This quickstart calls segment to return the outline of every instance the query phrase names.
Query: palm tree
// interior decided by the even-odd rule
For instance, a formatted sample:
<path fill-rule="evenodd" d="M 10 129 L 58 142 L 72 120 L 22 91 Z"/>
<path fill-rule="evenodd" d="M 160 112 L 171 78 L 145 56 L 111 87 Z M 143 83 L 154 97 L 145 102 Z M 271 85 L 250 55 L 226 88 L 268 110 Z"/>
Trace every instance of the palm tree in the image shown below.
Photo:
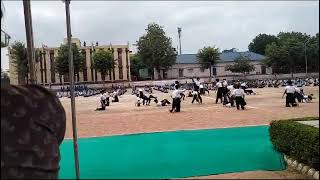
<path fill-rule="evenodd" d="M 216 64 L 220 59 L 219 54 L 219 48 L 217 48 L 214 46 L 212 47 L 204 47 L 204 48 L 199 50 L 197 54 L 197 58 L 199 63 L 203 69 L 208 69 L 209 67 L 210 77 L 210 82 L 212 79 L 212 66 Z"/>

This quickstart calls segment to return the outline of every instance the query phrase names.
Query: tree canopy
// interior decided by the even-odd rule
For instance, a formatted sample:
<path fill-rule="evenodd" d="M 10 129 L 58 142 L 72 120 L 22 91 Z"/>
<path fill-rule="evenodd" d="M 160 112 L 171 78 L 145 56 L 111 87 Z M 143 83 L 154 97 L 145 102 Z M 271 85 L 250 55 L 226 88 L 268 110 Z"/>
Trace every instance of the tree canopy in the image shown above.
<path fill-rule="evenodd" d="M 138 78 L 139 81 L 141 79 L 140 75 L 139 70 L 147 68 L 149 71 L 150 69 L 147 65 L 143 63 L 141 58 L 136 54 L 132 54 L 134 55 L 131 55 L 130 60 L 131 60 L 130 67 L 131 76 L 132 75 Z"/>
<path fill-rule="evenodd" d="M 93 64 L 95 69 L 101 73 L 102 79 L 103 80 L 105 80 L 105 76 L 108 72 L 112 72 L 111 71 L 114 67 L 113 55 L 111 51 L 99 50 L 98 51 L 94 53 L 93 58 L 94 64 Z"/>
<path fill-rule="evenodd" d="M 254 71 L 255 69 L 254 65 L 250 63 L 250 61 L 247 57 L 243 56 L 239 56 L 234 62 L 233 64 L 230 64 L 226 66 L 226 70 L 230 71 L 234 73 L 243 73 L 245 75 L 247 73 Z"/>
<path fill-rule="evenodd" d="M 68 75 L 69 73 L 69 61 L 68 57 L 69 47 L 67 44 L 64 44 L 59 47 L 58 55 L 56 58 L 55 64 L 56 70 L 59 75 Z M 73 43 L 72 46 L 73 58 L 74 68 L 74 72 L 77 77 L 79 77 L 78 75 L 80 71 L 81 70 L 82 70 L 85 58 L 80 51 L 76 44 Z"/>
<path fill-rule="evenodd" d="M 277 35 L 278 39 L 276 43 L 274 42 L 267 45 L 265 50 L 267 58 L 264 62 L 267 66 L 272 67 L 274 73 L 296 73 L 305 71 L 305 55 L 307 56 L 308 64 L 308 71 L 319 71 L 319 36 L 317 32 L 316 36 L 312 36 L 298 32 L 282 32 Z"/>
<path fill-rule="evenodd" d="M 28 64 L 27 53 L 24 42 L 16 41 L 11 45 L 11 49 L 10 52 L 13 65 L 15 66 L 17 71 L 18 77 L 18 83 L 21 84 L 27 83 L 29 69 L 28 68 Z"/>
<path fill-rule="evenodd" d="M 146 30 L 146 34 L 145 34 L 138 39 L 137 44 L 137 53 L 140 58 L 141 58 L 143 63 L 148 66 L 154 68 L 155 68 L 159 73 L 161 68 L 165 68 L 166 69 L 174 64 L 176 60 L 176 56 L 177 54 L 172 45 L 172 41 L 171 38 L 167 37 L 163 29 L 163 27 L 155 23 L 150 23 L 147 28 Z M 159 78 L 161 78 L 160 76 L 159 74 Z"/>
<path fill-rule="evenodd" d="M 203 69 L 208 69 L 209 67 L 210 73 L 210 77 L 212 77 L 211 68 L 214 65 L 220 60 L 219 49 L 214 46 L 212 47 L 205 47 L 199 50 L 197 54 L 197 59 L 199 63 Z"/>
<path fill-rule="evenodd" d="M 277 38 L 277 37 L 273 35 L 264 34 L 260 34 L 256 36 L 249 45 L 248 47 L 249 51 L 264 55 L 265 55 L 265 50 L 267 45 L 272 43 L 274 42 L 276 43 L 278 39 Z"/>

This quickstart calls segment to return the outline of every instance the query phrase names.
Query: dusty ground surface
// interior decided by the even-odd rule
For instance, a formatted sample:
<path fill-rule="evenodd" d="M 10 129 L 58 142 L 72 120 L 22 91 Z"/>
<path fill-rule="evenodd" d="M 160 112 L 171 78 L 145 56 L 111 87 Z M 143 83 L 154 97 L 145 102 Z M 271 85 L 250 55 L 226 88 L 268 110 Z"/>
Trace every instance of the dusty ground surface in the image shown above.
<path fill-rule="evenodd" d="M 157 107 L 155 103 L 151 102 L 150 106 L 135 107 L 134 103 L 137 98 L 131 94 L 130 88 L 127 93 L 119 98 L 120 102 L 111 104 L 106 111 L 94 111 L 100 104 L 99 102 L 100 96 L 86 98 L 82 97 L 76 97 L 77 127 L 79 137 L 86 137 L 150 132 L 169 131 L 192 129 L 202 129 L 245 126 L 260 125 L 268 125 L 272 120 L 279 119 L 284 119 L 309 116 L 319 116 L 319 87 L 305 87 L 304 90 L 306 94 L 314 93 L 316 99 L 311 103 L 301 103 L 298 107 L 290 108 L 285 107 L 285 98 L 281 99 L 284 88 L 272 88 L 254 89 L 258 95 L 246 95 L 247 109 L 241 112 L 235 108 L 222 107 L 222 104 L 214 104 L 216 93 L 211 90 L 210 95 L 203 96 L 203 104 L 191 103 L 192 98 L 187 97 L 182 103 L 181 113 L 169 113 L 170 106 L 164 107 Z M 286 179 L 302 179 L 301 175 L 288 171 L 274 172 L 257 171 L 250 172 L 226 174 L 204 177 L 205 178 L 263 178 Z M 71 138 L 72 135 L 70 99 L 62 97 L 61 101 L 67 113 L 67 125 L 66 138 Z M 154 90 L 153 95 L 158 97 L 159 100 L 166 98 L 170 101 L 170 93 L 162 93 Z"/>

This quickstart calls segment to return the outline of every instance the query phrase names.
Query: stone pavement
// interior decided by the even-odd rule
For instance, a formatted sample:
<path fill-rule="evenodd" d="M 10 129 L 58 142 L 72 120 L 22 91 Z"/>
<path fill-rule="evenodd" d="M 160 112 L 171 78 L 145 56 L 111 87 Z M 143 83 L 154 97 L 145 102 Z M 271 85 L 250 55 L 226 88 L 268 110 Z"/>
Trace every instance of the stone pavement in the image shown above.
<path fill-rule="evenodd" d="M 312 121 L 296 121 L 302 124 L 313 126 L 319 128 L 319 120 L 316 120 Z"/>

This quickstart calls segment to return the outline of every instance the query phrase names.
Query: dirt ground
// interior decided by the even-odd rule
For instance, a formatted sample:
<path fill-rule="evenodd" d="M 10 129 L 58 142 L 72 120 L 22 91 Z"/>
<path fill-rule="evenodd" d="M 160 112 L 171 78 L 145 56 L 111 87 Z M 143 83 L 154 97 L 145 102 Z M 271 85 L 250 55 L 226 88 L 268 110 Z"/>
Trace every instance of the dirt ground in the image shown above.
<path fill-rule="evenodd" d="M 121 96 L 118 103 L 111 103 L 106 111 L 94 111 L 101 104 L 99 103 L 100 95 L 88 98 L 80 97 L 76 97 L 77 127 L 79 137 L 87 137 L 126 134 L 149 132 L 173 131 L 178 130 L 204 129 L 247 126 L 258 125 L 268 125 L 272 120 L 293 118 L 309 116 L 319 116 L 319 87 L 304 87 L 305 94 L 313 93 L 316 99 L 311 103 L 301 103 L 298 107 L 290 108 L 285 107 L 285 98 L 281 99 L 284 88 L 270 88 L 254 89 L 258 95 L 246 95 L 247 109 L 241 112 L 235 108 L 223 107 L 221 103 L 215 104 L 216 93 L 210 90 L 210 95 L 203 96 L 203 104 L 191 103 L 192 98 L 187 98 L 182 102 L 181 113 L 169 113 L 170 106 L 164 107 L 157 107 L 155 103 L 151 102 L 150 106 L 143 106 L 137 107 L 134 105 L 136 98 L 129 89 L 127 93 Z M 266 177 L 278 179 L 287 179 L 296 178 L 301 179 L 301 175 L 286 171 L 276 172 L 255 171 L 255 172 L 236 173 L 210 176 L 206 178 L 261 178 Z M 72 138 L 72 130 L 70 100 L 69 98 L 61 98 L 61 102 L 65 108 L 67 115 L 67 125 L 66 138 Z M 162 93 L 155 90 L 153 94 L 160 100 L 166 98 L 171 102 L 170 93 Z"/>

